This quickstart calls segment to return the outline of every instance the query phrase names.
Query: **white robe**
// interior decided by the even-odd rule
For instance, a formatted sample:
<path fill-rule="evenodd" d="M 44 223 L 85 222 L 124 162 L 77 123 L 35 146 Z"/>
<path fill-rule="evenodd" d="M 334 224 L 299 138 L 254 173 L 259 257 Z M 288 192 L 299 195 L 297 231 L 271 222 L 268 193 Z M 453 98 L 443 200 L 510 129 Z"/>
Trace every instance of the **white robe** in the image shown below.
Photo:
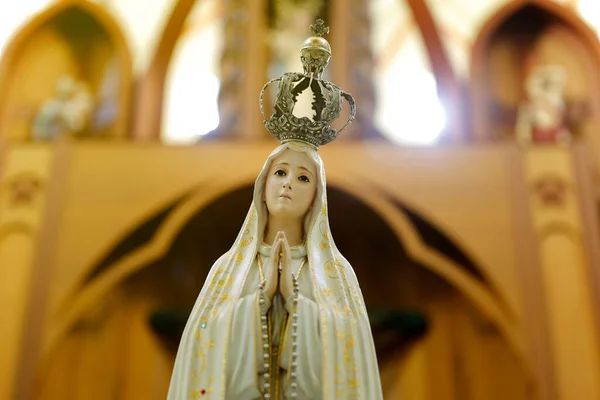
<path fill-rule="evenodd" d="M 258 288 L 260 277 L 258 262 L 256 260 L 251 268 L 241 296 L 234 309 L 232 319 L 232 334 L 229 344 L 227 366 L 227 400 L 251 400 L 262 399 L 263 375 L 263 350 L 261 336 L 260 308 L 258 306 Z M 314 299 L 310 274 L 308 266 L 304 265 L 298 278 L 300 293 L 298 303 L 298 336 L 297 340 L 298 352 L 297 383 L 298 399 L 317 400 L 322 398 L 321 389 L 322 361 L 318 306 Z M 285 329 L 284 323 L 289 320 L 286 316 L 290 312 L 291 300 L 285 304 L 280 294 L 276 294 L 270 307 L 271 347 L 274 351 L 271 358 L 271 365 L 278 365 L 277 373 L 272 372 L 271 385 L 271 399 L 288 399 L 290 391 L 288 370 L 291 362 L 291 342 L 289 329 Z M 306 255 L 306 249 L 302 247 L 292 247 L 292 272 L 296 274 Z M 264 274 L 270 258 L 270 247 L 263 244 L 259 249 L 263 266 Z"/>

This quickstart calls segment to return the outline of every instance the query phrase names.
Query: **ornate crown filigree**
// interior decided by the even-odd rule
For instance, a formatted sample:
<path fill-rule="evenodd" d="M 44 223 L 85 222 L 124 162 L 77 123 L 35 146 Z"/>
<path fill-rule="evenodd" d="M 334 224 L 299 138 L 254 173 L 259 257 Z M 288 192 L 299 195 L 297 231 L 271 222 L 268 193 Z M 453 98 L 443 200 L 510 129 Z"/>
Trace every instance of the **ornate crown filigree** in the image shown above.
<path fill-rule="evenodd" d="M 329 33 L 329 28 L 325 26 L 324 21 L 319 19 L 310 28 L 313 35 L 305 41 L 301 51 L 301 59 L 303 66 L 303 73 L 295 72 L 286 73 L 279 77 L 271 80 L 264 85 L 260 94 L 260 110 L 265 119 L 264 123 L 269 132 L 283 143 L 292 140 L 298 140 L 309 144 L 317 148 L 332 141 L 355 119 L 356 109 L 354 98 L 336 85 L 322 79 L 322 75 L 331 57 L 331 47 L 323 35 Z M 293 113 L 299 95 L 308 88 L 312 89 L 313 97 L 312 108 L 316 114 L 313 119 L 306 117 L 297 117 Z M 269 119 L 265 114 L 263 106 L 264 93 L 267 87 L 279 81 L 274 113 Z M 329 125 L 338 118 L 341 112 L 343 98 L 350 104 L 350 116 L 344 126 L 338 131 Z"/>

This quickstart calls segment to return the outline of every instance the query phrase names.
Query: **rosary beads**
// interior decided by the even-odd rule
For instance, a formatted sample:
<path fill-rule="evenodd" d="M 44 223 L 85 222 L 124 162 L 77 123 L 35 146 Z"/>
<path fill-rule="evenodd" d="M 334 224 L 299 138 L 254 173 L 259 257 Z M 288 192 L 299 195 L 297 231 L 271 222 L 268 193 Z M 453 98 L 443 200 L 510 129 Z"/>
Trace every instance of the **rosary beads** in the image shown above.
<path fill-rule="evenodd" d="M 270 362 L 270 350 L 269 329 L 267 315 L 266 302 L 264 290 L 266 285 L 266 280 L 263 280 L 259 285 L 259 300 L 261 319 L 261 333 L 263 348 L 263 365 L 264 369 L 263 378 L 263 389 L 264 399 L 271 399 L 271 385 Z M 297 398 L 297 390 L 298 386 L 297 381 L 298 353 L 297 337 L 298 323 L 298 305 L 299 289 L 298 278 L 292 273 L 293 288 L 291 317 L 292 321 L 291 326 L 291 354 L 290 377 L 290 398 Z"/>

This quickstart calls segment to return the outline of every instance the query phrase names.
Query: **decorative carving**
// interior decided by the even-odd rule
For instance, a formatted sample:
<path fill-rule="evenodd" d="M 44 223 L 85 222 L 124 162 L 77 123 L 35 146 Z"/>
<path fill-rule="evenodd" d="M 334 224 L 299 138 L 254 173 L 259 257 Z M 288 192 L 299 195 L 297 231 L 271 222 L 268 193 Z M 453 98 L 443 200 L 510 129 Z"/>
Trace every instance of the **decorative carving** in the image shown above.
<path fill-rule="evenodd" d="M 220 74 L 221 85 L 218 98 L 219 120 L 218 134 L 210 135 L 215 137 L 224 134 L 232 134 L 241 129 L 240 110 L 243 109 L 242 94 L 245 75 L 246 37 L 246 32 L 248 21 L 248 7 L 247 2 L 240 0 L 227 1 L 223 15 L 225 15 L 223 52 L 221 57 Z"/>
<path fill-rule="evenodd" d="M 6 188 L 8 192 L 8 202 L 11 207 L 23 207 L 32 205 L 38 197 L 40 189 L 42 188 L 42 183 L 41 179 L 32 173 L 21 173 L 6 182 Z"/>
<path fill-rule="evenodd" d="M 568 183 L 566 182 L 564 178 L 554 174 L 548 174 L 536 179 L 533 185 L 533 190 L 537 197 L 537 198 L 542 205 L 548 207 L 564 207 L 566 200 L 566 196 L 569 189 Z"/>
<path fill-rule="evenodd" d="M 357 116 L 355 124 L 355 129 L 356 135 L 362 138 L 371 138 L 382 137 L 374 125 L 373 118 L 375 111 L 374 67 L 375 63 L 370 39 L 371 37 L 369 2 L 366 0 L 351 0 L 348 25 L 351 27 L 348 31 L 348 65 L 350 70 L 348 75 L 350 79 L 348 88 L 360 101 L 361 112 Z"/>

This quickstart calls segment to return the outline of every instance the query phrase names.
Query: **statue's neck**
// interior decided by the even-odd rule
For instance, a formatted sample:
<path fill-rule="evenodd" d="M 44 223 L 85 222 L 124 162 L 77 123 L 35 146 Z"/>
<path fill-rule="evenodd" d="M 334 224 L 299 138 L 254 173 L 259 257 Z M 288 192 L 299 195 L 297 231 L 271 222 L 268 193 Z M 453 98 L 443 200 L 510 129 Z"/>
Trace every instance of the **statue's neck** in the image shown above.
<path fill-rule="evenodd" d="M 298 246 L 304 243 L 302 220 L 291 220 L 274 218 L 270 216 L 268 220 L 263 241 L 268 245 L 272 245 L 276 236 L 279 231 L 283 231 L 290 246 Z"/>

